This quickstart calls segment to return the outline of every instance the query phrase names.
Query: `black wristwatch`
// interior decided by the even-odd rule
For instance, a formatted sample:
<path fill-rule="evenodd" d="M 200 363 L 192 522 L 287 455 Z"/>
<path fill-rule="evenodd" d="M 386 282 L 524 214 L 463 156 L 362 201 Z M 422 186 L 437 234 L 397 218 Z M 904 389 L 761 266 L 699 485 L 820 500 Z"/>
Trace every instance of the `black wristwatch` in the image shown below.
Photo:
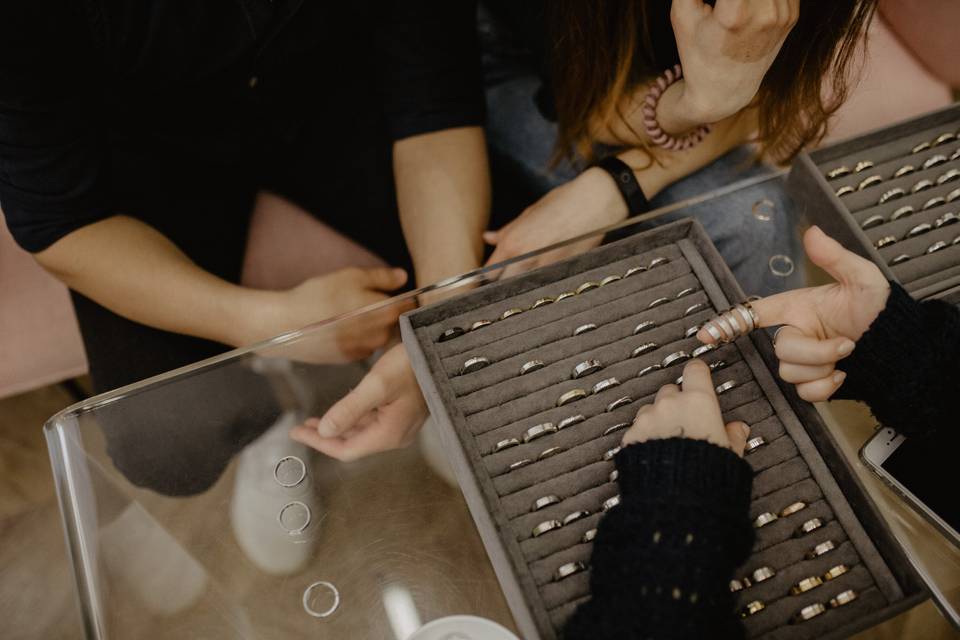
<path fill-rule="evenodd" d="M 609 156 L 598 161 L 595 165 L 608 173 L 613 179 L 627 206 L 629 216 L 634 216 L 649 210 L 649 203 L 631 167 L 615 156 Z"/>

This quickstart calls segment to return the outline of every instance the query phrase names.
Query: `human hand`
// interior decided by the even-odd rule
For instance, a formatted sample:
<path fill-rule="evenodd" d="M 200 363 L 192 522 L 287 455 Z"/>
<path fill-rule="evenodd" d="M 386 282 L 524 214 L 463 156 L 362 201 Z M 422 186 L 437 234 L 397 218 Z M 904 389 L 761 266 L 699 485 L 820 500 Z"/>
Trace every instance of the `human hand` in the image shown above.
<path fill-rule="evenodd" d="M 697 359 L 689 361 L 684 368 L 682 390 L 673 384 L 662 386 L 656 395 L 654 403 L 641 406 L 631 428 L 623 435 L 622 446 L 649 440 L 677 437 L 704 440 L 721 447 L 728 448 L 741 457 L 744 452 L 746 440 L 749 434 L 749 427 L 742 422 L 734 422 L 724 425 L 709 368 L 703 361 Z"/>
<path fill-rule="evenodd" d="M 623 198 L 610 176 L 600 168 L 590 168 L 571 181 L 554 189 L 527 209 L 517 218 L 498 230 L 485 232 L 483 237 L 486 242 L 496 247 L 486 264 L 494 264 L 607 226 L 626 219 L 628 211 Z M 578 254 L 599 244 L 603 238 L 599 235 L 507 266 L 500 277 L 507 277 Z"/>
<path fill-rule="evenodd" d="M 789 33 L 799 18 L 800 0 L 717 0 L 713 7 L 701 0 L 672 0 L 671 19 L 683 71 L 682 94 L 678 97 L 675 108 L 683 114 L 679 119 L 700 123 L 713 123 L 741 111 L 752 102 L 767 71 L 773 63 Z"/>
<path fill-rule="evenodd" d="M 780 360 L 779 373 L 782 379 L 796 385 L 799 396 L 808 401 L 826 401 L 843 383 L 846 373 L 836 370 L 836 363 L 853 352 L 856 343 L 884 308 L 890 292 L 889 284 L 878 267 L 871 262 L 845 249 L 815 225 L 804 234 L 804 244 L 808 258 L 838 281 L 832 284 L 781 293 L 751 303 L 759 316 L 761 327 L 783 325 L 775 338 L 775 351 Z M 714 340 L 704 329 L 696 336 L 705 344 Z"/>
<path fill-rule="evenodd" d="M 407 446 L 412 442 L 429 414 L 403 347 L 399 343 L 384 354 L 355 388 L 319 418 L 310 418 L 290 432 L 291 438 L 334 458 L 344 461 L 351 461 L 374 453 Z"/>

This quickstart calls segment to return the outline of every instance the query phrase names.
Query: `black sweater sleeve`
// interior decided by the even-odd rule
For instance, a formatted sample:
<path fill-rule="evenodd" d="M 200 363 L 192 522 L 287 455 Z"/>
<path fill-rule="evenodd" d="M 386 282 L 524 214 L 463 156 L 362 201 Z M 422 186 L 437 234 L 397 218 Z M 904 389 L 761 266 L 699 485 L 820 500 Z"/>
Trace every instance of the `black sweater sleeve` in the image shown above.
<path fill-rule="evenodd" d="M 916 302 L 899 284 L 891 282 L 891 291 L 886 306 L 857 344 L 853 354 L 838 363 L 838 368 L 847 373 L 847 378 L 835 397 L 860 400 L 868 404 L 876 418 L 883 424 L 909 436 L 920 436 L 956 429 L 956 394 L 960 389 L 960 309 L 941 301 Z"/>
<path fill-rule="evenodd" d="M 674 438 L 644 442 L 626 447 L 616 456 L 622 502 L 604 516 L 595 541 L 591 562 L 591 599 L 579 607 L 564 629 L 564 640 L 630 640 L 636 638 L 669 638 L 742 637 L 742 627 L 733 612 L 734 604 L 728 585 L 734 569 L 746 560 L 755 536 L 748 517 L 753 470 L 732 452 L 701 440 Z"/>

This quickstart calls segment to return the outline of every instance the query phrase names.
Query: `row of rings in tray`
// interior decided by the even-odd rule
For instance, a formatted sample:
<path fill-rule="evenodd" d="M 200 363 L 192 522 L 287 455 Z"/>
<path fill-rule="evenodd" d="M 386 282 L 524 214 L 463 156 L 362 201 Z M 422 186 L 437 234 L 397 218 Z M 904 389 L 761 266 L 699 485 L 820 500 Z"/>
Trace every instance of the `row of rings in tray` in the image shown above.
<path fill-rule="evenodd" d="M 931 254 L 949 247 L 960 244 L 960 234 L 950 241 L 942 240 L 933 243 L 925 249 L 922 255 Z M 935 227 L 927 223 L 925 223 L 910 230 L 902 239 L 907 240 L 924 234 L 932 231 Z M 888 235 L 877 240 L 874 245 L 878 250 L 896 244 L 902 240 L 893 235 Z M 889 264 L 893 266 L 907 261 L 915 257 L 908 254 L 899 254 L 890 260 Z"/>
<path fill-rule="evenodd" d="M 843 607 L 857 600 L 858 596 L 856 591 L 849 589 L 838 594 L 825 603 L 818 602 L 805 606 L 794 614 L 791 618 L 791 623 L 796 624 L 815 618 L 828 610 Z M 766 609 L 766 604 L 760 600 L 754 600 L 742 608 L 740 612 L 741 617 L 746 618 L 757 614 Z"/>
<path fill-rule="evenodd" d="M 864 230 L 880 226 L 889 222 L 895 222 L 919 212 L 925 211 L 954 202 L 960 198 L 960 188 L 953 190 L 945 196 L 938 196 L 928 200 L 918 209 L 911 205 L 906 205 L 896 208 L 891 214 L 889 220 L 882 214 L 875 214 L 868 217 L 859 225 Z M 953 216 L 957 214 L 950 213 L 944 215 Z"/>
<path fill-rule="evenodd" d="M 772 578 L 776 575 L 776 571 L 772 568 L 768 566 L 763 566 L 751 572 L 749 576 L 731 580 L 729 584 L 729 588 L 731 592 L 739 592 Z M 831 540 L 827 540 L 816 545 L 805 554 L 805 559 L 812 560 L 824 556 L 837 548 L 836 544 Z M 812 589 L 810 581 L 804 585 Z M 798 590 L 802 587 L 797 583 Z"/>
<path fill-rule="evenodd" d="M 895 187 L 886 191 L 878 198 L 877 205 L 882 205 L 893 200 L 904 197 L 909 194 L 914 194 L 960 179 L 960 169 L 952 168 L 934 179 L 921 179 L 907 189 L 902 187 Z M 835 192 L 838 197 L 843 197 L 885 182 L 879 175 L 873 175 L 860 182 L 857 186 L 847 185 L 840 188 Z M 938 156 L 945 161 L 946 157 Z"/>
<path fill-rule="evenodd" d="M 585 282 L 572 291 L 563 292 L 555 297 L 547 296 L 538 299 L 528 308 L 516 307 L 508 309 L 502 313 L 495 320 L 476 320 L 468 328 L 452 327 L 443 331 L 438 338 L 438 342 L 444 342 L 461 336 L 471 331 L 475 331 L 492 324 L 496 321 L 502 321 L 530 310 L 535 309 L 586 293 L 592 290 L 601 288 L 612 283 L 652 269 L 668 263 L 670 258 L 662 257 L 655 257 L 646 265 L 641 265 L 630 267 L 622 274 L 611 274 L 598 281 L 591 281 Z"/>
<path fill-rule="evenodd" d="M 484 356 L 472 356 L 466 359 L 458 371 L 458 375 L 469 374 L 480 370 L 492 364 L 491 360 Z M 675 296 L 664 296 L 651 301 L 647 306 L 647 310 L 663 305 L 691 294 L 699 290 L 693 287 L 687 287 L 678 292 Z M 523 364 L 518 371 L 521 376 L 543 368 L 547 365 L 543 360 L 533 359 Z M 707 302 L 700 302 L 689 306 L 684 310 L 679 319 L 681 319 L 711 308 Z M 658 327 L 657 321 L 645 320 L 635 326 L 631 334 L 635 336 Z M 574 338 L 599 328 L 596 323 L 585 323 L 575 328 L 572 334 Z M 645 348 L 652 344 L 654 348 L 658 348 L 655 343 L 647 343 L 633 350 L 631 357 L 636 357 L 653 349 Z M 700 327 L 689 327 L 684 334 L 684 338 L 690 338 L 697 333 Z M 574 378 L 581 377 L 588 374 L 575 375 Z"/>
<path fill-rule="evenodd" d="M 828 171 L 824 176 L 829 180 L 837 179 L 855 173 L 859 173 L 875 167 L 875 162 L 868 160 L 861 160 L 856 163 L 853 168 L 843 165 Z M 944 132 L 930 141 L 921 142 L 912 148 L 910 154 L 914 155 L 951 142 L 957 141 L 959 133 L 951 132 Z M 907 164 L 897 169 L 891 177 L 895 178 L 901 177 L 917 170 L 911 165 Z M 960 157 L 960 148 L 950 156 L 949 160 L 955 160 Z M 944 158 L 943 162 L 947 162 L 948 158 Z M 942 162 L 936 162 L 932 166 Z"/>

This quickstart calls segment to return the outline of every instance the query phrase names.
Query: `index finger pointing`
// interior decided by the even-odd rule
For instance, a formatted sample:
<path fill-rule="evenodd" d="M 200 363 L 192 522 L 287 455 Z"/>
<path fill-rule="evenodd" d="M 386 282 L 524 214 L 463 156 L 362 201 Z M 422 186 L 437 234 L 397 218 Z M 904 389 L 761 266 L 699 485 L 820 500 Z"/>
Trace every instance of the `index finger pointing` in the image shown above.
<path fill-rule="evenodd" d="M 682 391 L 704 391 L 713 393 L 713 387 L 710 369 L 702 360 L 695 359 L 688 362 L 684 368 L 683 373 Z"/>

